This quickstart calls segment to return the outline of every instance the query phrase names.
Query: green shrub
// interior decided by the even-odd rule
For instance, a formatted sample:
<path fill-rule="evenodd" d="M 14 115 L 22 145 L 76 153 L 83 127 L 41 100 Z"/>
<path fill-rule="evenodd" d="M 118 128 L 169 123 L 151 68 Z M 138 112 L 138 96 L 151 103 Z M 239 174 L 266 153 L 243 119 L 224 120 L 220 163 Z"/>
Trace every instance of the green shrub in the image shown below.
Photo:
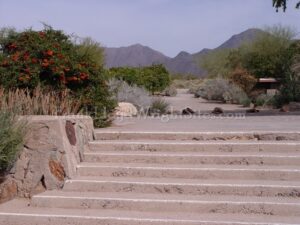
<path fill-rule="evenodd" d="M 122 67 L 109 69 L 109 74 L 111 77 L 115 77 L 118 79 L 126 81 L 129 85 L 135 84 L 138 86 L 142 86 L 152 93 L 156 92 L 160 92 L 164 90 L 167 86 L 169 86 L 171 81 L 169 73 L 163 65 L 159 64 L 160 65 L 154 65 L 146 67 L 138 68 Z"/>
<path fill-rule="evenodd" d="M 13 165 L 20 150 L 21 150 L 24 138 L 24 134 L 25 134 L 24 130 L 25 126 L 22 122 L 18 122 L 16 118 L 12 113 L 1 110 L 0 113 L 0 172 L 3 173 L 7 172 Z"/>
<path fill-rule="evenodd" d="M 159 98 L 155 99 L 152 103 L 152 104 L 150 108 L 150 114 L 162 115 L 167 113 L 169 108 L 170 104 L 162 98 Z"/>
<path fill-rule="evenodd" d="M 77 45 L 72 42 L 71 37 L 66 35 L 61 31 L 55 30 L 49 27 L 45 27 L 42 31 L 27 30 L 19 33 L 10 33 L 4 38 L 0 38 L 0 51 L 4 52 L 0 58 L 0 83 L 5 89 L 20 88 L 27 88 L 31 90 L 40 85 L 44 88 L 55 91 L 70 90 L 70 95 L 77 99 L 81 99 L 84 107 L 90 115 L 94 117 L 95 125 L 100 126 L 106 125 L 108 121 L 108 114 L 114 109 L 115 105 L 111 98 L 106 81 L 107 78 L 100 62 L 96 61 L 95 55 L 99 55 L 99 51 L 95 54 L 87 47 L 96 43 L 88 42 L 83 42 Z"/>

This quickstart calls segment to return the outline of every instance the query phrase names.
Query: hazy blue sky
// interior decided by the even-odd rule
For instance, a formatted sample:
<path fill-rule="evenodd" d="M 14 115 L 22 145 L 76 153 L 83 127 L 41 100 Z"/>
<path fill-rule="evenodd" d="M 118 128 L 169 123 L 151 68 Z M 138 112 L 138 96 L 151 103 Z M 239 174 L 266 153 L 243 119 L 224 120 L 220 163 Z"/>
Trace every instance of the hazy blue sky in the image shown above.
<path fill-rule="evenodd" d="M 137 43 L 149 46 L 164 53 L 169 56 L 175 56 L 179 51 L 184 50 L 191 53 L 196 52 L 204 48 L 215 48 L 231 36 L 252 27 L 262 27 L 279 23 L 294 27 L 300 32 L 300 10 L 294 10 L 295 0 L 289 0 L 289 7 L 287 13 L 276 13 L 275 9 L 271 7 L 272 0 L 0 0 L 0 27 L 7 26 L 13 26 L 19 29 L 32 27 L 39 30 L 42 26 L 40 22 L 46 22 L 55 28 L 62 29 L 69 33 L 74 33 L 80 36 L 90 36 L 104 45 L 110 47 L 126 46 Z"/>

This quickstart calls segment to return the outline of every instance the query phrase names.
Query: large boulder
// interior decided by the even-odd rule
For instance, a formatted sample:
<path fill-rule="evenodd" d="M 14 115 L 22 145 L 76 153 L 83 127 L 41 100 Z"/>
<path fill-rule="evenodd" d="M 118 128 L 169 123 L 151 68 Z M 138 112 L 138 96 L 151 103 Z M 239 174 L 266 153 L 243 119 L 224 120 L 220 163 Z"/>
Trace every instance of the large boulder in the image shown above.
<path fill-rule="evenodd" d="M 121 102 L 119 103 L 118 104 L 118 105 L 116 109 L 115 115 L 121 117 L 129 117 L 136 116 L 138 114 L 138 110 L 137 109 L 133 104 L 126 102 Z"/>

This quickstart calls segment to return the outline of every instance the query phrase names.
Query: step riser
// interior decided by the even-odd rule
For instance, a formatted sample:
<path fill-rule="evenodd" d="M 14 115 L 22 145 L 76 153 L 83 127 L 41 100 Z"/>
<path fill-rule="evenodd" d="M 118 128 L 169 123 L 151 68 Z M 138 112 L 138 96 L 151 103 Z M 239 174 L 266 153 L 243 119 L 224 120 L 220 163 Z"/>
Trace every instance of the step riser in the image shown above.
<path fill-rule="evenodd" d="M 82 166 L 77 168 L 78 176 L 93 176 L 116 177 L 136 177 L 159 178 L 174 178 L 197 179 L 236 179 L 243 180 L 247 179 L 258 180 L 282 180 L 291 181 L 300 180 L 300 171 L 295 171 L 291 170 L 287 171 L 275 170 L 250 170 L 246 169 L 240 170 L 232 170 L 230 169 L 226 170 L 218 168 L 217 169 L 207 168 L 198 168 L 188 169 L 180 168 L 176 169 L 172 168 L 171 169 L 152 167 L 154 168 L 142 168 L 144 167 L 136 168 L 129 168 L 107 167 L 86 167 Z"/>
<path fill-rule="evenodd" d="M 140 155 L 122 155 L 120 152 L 120 155 L 107 155 L 105 153 L 101 154 L 86 154 L 84 157 L 86 162 L 112 163 L 142 163 L 165 164 L 213 164 L 236 165 L 300 165 L 300 157 L 278 157 L 266 156 L 262 157 L 258 156 L 248 156 L 244 157 L 238 156 L 228 156 L 224 155 L 220 156 L 187 156 L 189 155 L 181 156 L 161 155 L 157 156 L 153 156 L 147 155 L 148 156 Z"/>
<path fill-rule="evenodd" d="M 120 133 L 118 132 L 106 133 L 96 132 L 95 135 L 96 140 L 271 140 L 278 141 L 287 140 L 291 140 L 295 141 L 300 140 L 300 133 L 240 133 L 218 133 L 214 132 L 210 133 L 190 133 L 186 132 L 180 133 L 170 133 L 138 132 L 136 133 L 132 132 L 128 133 L 124 132 Z"/>
<path fill-rule="evenodd" d="M 237 203 L 228 201 L 224 202 L 197 202 L 193 201 L 189 202 L 185 201 L 159 201 L 161 200 L 154 201 L 150 199 L 148 200 L 113 199 L 99 199 L 95 198 L 89 199 L 62 198 L 56 197 L 41 197 L 37 196 L 33 198 L 32 205 L 38 207 L 62 208 L 93 209 L 102 209 L 135 211 L 148 212 L 160 212 L 167 209 L 168 212 L 204 213 L 229 213 L 273 215 L 284 216 L 296 216 L 300 215 L 300 204 L 290 204 L 262 203 L 249 203 L 245 202 Z"/>
<path fill-rule="evenodd" d="M 198 195 L 226 195 L 249 196 L 276 197 L 278 196 L 283 197 L 291 197 L 300 198 L 300 188 L 290 187 L 262 186 L 250 186 L 246 185 L 242 186 L 232 185 L 223 185 L 205 184 L 193 185 L 175 184 L 171 185 L 165 184 L 131 183 L 103 182 L 71 181 L 73 182 L 67 182 L 64 187 L 65 191 L 80 191 L 103 192 L 128 192 L 137 193 L 160 194 L 175 194 Z"/>
<path fill-rule="evenodd" d="M 214 152 L 218 153 L 223 152 L 252 152 L 250 153 L 259 152 L 276 152 L 280 153 L 285 152 L 300 152 L 300 144 L 287 144 L 281 143 L 273 144 L 275 143 L 262 144 L 256 143 L 246 144 L 238 143 L 234 144 L 218 143 L 194 143 L 190 144 L 186 143 L 169 143 L 165 144 L 155 143 L 136 143 L 132 142 L 124 143 L 114 143 L 112 142 L 104 143 L 98 142 L 100 143 L 91 143 L 89 148 L 93 151 L 129 151 L 152 152 L 162 152 L 166 151 L 175 152 L 208 152 L 212 153 Z"/>
<path fill-rule="evenodd" d="M 17 215 L 0 215 L 0 224 L 11 225 L 72 225 L 278 225 L 278 223 L 272 223 L 240 222 L 234 222 L 206 221 L 208 220 L 199 221 L 187 220 L 183 221 L 169 220 L 142 219 L 136 220 L 138 219 L 114 218 L 86 218 L 78 216 L 79 217 L 67 217 L 69 216 L 54 217 L 43 215 L 31 215 L 33 216 L 27 215 L 23 216 L 21 215 L 15 216 Z M 292 225 L 291 223 L 286 225 Z"/>

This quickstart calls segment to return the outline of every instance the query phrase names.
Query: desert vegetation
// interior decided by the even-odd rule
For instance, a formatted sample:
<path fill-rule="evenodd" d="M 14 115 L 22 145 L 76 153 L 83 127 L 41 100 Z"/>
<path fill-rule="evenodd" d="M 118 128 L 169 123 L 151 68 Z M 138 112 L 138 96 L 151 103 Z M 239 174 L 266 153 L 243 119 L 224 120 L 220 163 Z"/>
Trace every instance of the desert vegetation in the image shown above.
<path fill-rule="evenodd" d="M 213 52 L 206 57 L 201 61 L 201 65 L 207 70 L 211 79 L 218 77 L 229 80 L 228 82 L 236 85 L 242 89 L 251 99 L 253 103 L 257 102 L 261 105 L 262 99 L 267 99 L 266 102 L 272 102 L 273 105 L 277 107 L 292 101 L 300 101 L 300 97 L 299 92 L 300 88 L 299 81 L 299 41 L 293 39 L 296 33 L 291 28 L 278 25 L 265 29 L 252 43 L 245 43 L 240 47 L 236 49 L 226 49 Z M 274 96 L 272 100 L 260 94 L 263 94 L 256 91 L 254 87 L 259 78 L 269 78 L 271 77 L 276 79 L 281 82 L 281 87 L 278 93 Z M 241 92 L 237 92 L 238 96 Z"/>
<path fill-rule="evenodd" d="M 14 102 L 18 105 L 22 105 L 20 114 L 33 113 L 47 113 L 53 114 L 53 110 L 59 109 L 57 114 L 68 113 L 77 113 L 83 109 L 94 118 L 95 125 L 99 127 L 109 124 L 109 113 L 113 111 L 115 105 L 114 101 L 111 97 L 107 83 L 107 77 L 103 67 L 103 51 L 98 43 L 94 42 L 90 39 L 85 39 L 79 40 L 65 34 L 46 25 L 43 30 L 39 31 L 27 30 L 20 32 L 10 29 L 2 29 L 0 36 L 0 85 L 5 91 L 6 95 L 21 95 L 20 102 Z M 27 111 L 24 101 L 33 101 L 38 110 Z M 42 109 L 48 100 L 53 109 Z M 14 99 L 10 98 L 11 101 L 18 101 L 19 97 Z M 39 86 L 39 90 L 35 89 Z"/>
<path fill-rule="evenodd" d="M 13 113 L 5 110 L 0 110 L 0 175 L 5 174 L 13 165 L 15 161 L 23 143 L 24 139 L 26 126 L 24 122 L 19 121 Z"/>
<path fill-rule="evenodd" d="M 39 86 L 32 90 L 26 89 L 16 89 L 6 90 L 0 87 L 0 110 L 13 112 L 18 115 L 77 115 L 82 109 L 82 103 L 80 100 L 76 100 L 70 95 L 70 91 L 66 90 L 59 92 L 51 90 L 50 91 L 43 89 Z"/>
<path fill-rule="evenodd" d="M 147 91 L 144 87 L 140 87 L 135 84 L 129 84 L 125 81 L 114 78 L 112 78 L 109 82 L 110 91 L 113 93 L 113 97 L 115 98 L 117 102 L 128 102 L 133 104 L 139 110 L 145 110 L 149 109 L 152 103 L 153 99 L 149 91 Z"/>
<path fill-rule="evenodd" d="M 171 81 L 169 73 L 163 65 L 160 64 L 144 67 L 135 68 L 131 67 L 123 67 L 113 68 L 109 69 L 108 73 L 110 77 L 113 77 L 117 79 L 126 81 L 129 85 L 135 84 L 136 85 L 140 87 L 143 87 L 153 94 L 156 92 L 161 92 L 170 85 Z"/>

